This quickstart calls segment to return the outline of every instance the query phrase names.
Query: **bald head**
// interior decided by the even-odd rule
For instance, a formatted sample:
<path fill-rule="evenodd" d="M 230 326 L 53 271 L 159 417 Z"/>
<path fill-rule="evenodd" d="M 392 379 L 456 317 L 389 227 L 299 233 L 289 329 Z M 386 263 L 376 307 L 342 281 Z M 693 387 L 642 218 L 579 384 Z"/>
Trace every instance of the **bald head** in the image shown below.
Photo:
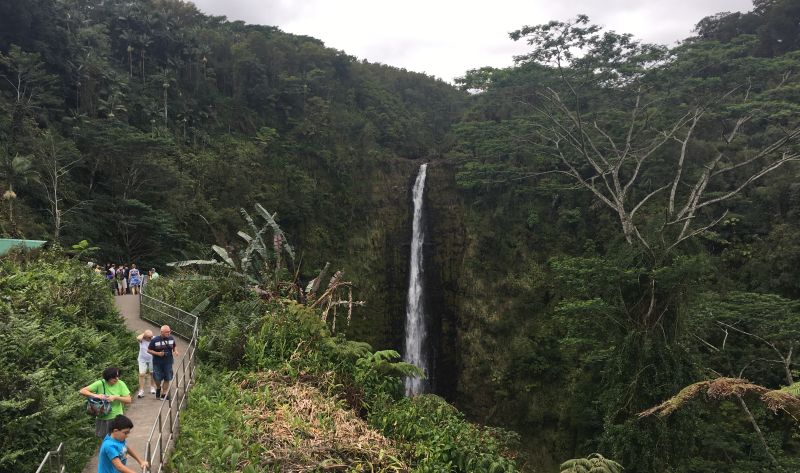
<path fill-rule="evenodd" d="M 169 325 L 162 325 L 160 329 L 161 336 L 164 337 L 169 336 L 171 333 L 171 329 Z"/>

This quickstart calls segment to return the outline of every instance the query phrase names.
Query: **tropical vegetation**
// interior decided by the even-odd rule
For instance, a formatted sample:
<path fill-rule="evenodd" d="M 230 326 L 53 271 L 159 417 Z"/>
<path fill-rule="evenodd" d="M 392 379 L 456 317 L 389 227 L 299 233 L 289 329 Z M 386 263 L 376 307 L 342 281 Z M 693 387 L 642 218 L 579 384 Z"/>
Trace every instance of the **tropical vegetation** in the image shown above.
<path fill-rule="evenodd" d="M 622 32 L 607 31 L 583 15 L 538 25 L 509 24 L 510 39 L 530 46 L 513 67 L 469 70 L 454 86 L 421 74 L 359 60 L 309 37 L 210 16 L 179 0 L 33 0 L 0 4 L 0 235 L 99 247 L 93 258 L 163 267 L 169 262 L 208 262 L 190 290 L 165 280 L 160 296 L 190 310 L 204 305 L 203 371 L 195 396 L 205 412 L 189 411 L 187 420 L 198 433 L 185 435 L 171 467 L 190 471 L 206 461 L 215 468 L 268 468 L 267 450 L 288 465 L 371 465 L 377 469 L 513 469 L 540 471 L 599 469 L 638 472 L 796 471 L 799 467 L 796 410 L 800 282 L 800 189 L 797 184 L 800 131 L 800 1 L 755 0 L 749 13 L 722 13 L 698 20 L 694 34 L 674 47 L 646 44 Z M 419 164 L 428 161 L 425 279 L 434 366 L 429 374 L 436 396 L 402 400 L 397 379 L 409 372 L 394 355 L 402 345 L 410 229 L 410 188 Z M 321 320 L 323 311 L 307 293 L 317 282 L 317 301 L 336 271 L 354 294 L 347 302 L 350 324 Z M 339 427 L 374 441 L 375 449 L 330 448 Z M 288 434 L 276 418 L 298 396 L 320 416 L 292 418 Z M 305 457 L 285 447 L 290 440 L 321 447 Z M 255 426 L 252 415 L 271 420 Z"/>

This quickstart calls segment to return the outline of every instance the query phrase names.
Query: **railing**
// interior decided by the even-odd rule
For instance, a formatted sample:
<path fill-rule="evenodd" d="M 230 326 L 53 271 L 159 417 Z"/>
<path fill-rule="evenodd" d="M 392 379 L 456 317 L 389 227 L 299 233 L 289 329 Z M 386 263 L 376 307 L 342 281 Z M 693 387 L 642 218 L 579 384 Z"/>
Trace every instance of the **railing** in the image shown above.
<path fill-rule="evenodd" d="M 52 473 L 64 473 L 66 468 L 65 465 L 65 451 L 64 444 L 62 441 L 56 449 L 47 453 L 35 473 L 41 473 L 45 472 Z"/>
<path fill-rule="evenodd" d="M 145 458 L 149 464 L 148 472 L 161 473 L 168 454 L 173 446 L 180 427 L 179 414 L 186 404 L 188 392 L 193 383 L 196 365 L 196 352 L 199 329 L 198 319 L 195 315 L 147 295 L 143 286 L 140 298 L 140 318 L 156 325 L 170 325 L 173 333 L 189 342 L 179 362 L 174 365 L 174 376 L 167 393 L 167 400 L 162 401 L 157 414 L 157 418 L 150 432 L 144 451 Z"/>

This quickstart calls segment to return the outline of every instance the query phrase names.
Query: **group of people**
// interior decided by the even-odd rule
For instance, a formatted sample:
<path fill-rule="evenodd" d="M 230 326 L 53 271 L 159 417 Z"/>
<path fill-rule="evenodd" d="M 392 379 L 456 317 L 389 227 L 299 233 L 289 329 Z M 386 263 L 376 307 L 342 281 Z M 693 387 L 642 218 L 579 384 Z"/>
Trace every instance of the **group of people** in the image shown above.
<path fill-rule="evenodd" d="M 116 367 L 109 367 L 103 371 L 102 378 L 80 389 L 79 393 L 85 397 L 99 399 L 110 403 L 110 412 L 96 417 L 95 434 L 101 441 L 98 464 L 98 473 L 133 472 L 127 465 L 128 453 L 144 470 L 148 465 L 147 461 L 134 452 L 126 442 L 133 425 L 131 420 L 123 414 L 124 406 L 132 404 L 131 393 L 125 382 L 120 379 L 121 371 Z M 178 353 L 176 344 L 168 324 L 160 328 L 160 335 L 154 337 L 152 331 L 146 330 L 137 335 L 140 349 L 138 357 L 139 377 L 138 399 L 144 397 L 146 380 L 150 385 L 150 392 L 155 395 L 156 399 L 169 400 L 169 385 L 173 377 L 173 362 Z"/>
<path fill-rule="evenodd" d="M 137 267 L 136 264 L 126 265 L 108 263 L 104 269 L 99 265 L 94 265 L 94 272 L 100 275 L 104 274 L 106 280 L 108 280 L 113 294 L 120 296 L 127 294 L 131 294 L 135 295 L 139 293 L 141 287 L 145 281 L 145 277 L 149 281 L 154 280 L 160 276 L 153 267 L 145 276 Z"/>

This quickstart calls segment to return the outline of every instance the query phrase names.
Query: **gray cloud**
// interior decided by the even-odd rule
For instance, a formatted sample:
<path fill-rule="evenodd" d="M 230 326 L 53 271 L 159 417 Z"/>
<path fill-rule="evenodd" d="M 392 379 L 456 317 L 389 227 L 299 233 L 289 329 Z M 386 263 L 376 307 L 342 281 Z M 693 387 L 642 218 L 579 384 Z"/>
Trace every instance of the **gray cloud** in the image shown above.
<path fill-rule="evenodd" d="M 493 0 L 489 3 L 475 3 L 453 0 L 339 0 L 335 1 L 307 0 L 194 0 L 195 4 L 204 12 L 250 23 L 278 26 L 286 32 L 316 37 L 329 46 L 360 58 L 426 73 L 450 80 L 469 69 L 485 66 L 504 67 L 512 64 L 512 57 L 526 51 L 528 46 L 510 40 L 507 33 L 526 25 L 534 25 L 554 19 L 566 20 L 584 12 L 596 23 L 619 32 L 630 33 L 644 41 L 671 44 L 690 36 L 694 25 L 704 17 L 722 11 L 745 11 L 751 9 L 751 0 L 563 0 L 557 3 L 546 0 Z"/>

